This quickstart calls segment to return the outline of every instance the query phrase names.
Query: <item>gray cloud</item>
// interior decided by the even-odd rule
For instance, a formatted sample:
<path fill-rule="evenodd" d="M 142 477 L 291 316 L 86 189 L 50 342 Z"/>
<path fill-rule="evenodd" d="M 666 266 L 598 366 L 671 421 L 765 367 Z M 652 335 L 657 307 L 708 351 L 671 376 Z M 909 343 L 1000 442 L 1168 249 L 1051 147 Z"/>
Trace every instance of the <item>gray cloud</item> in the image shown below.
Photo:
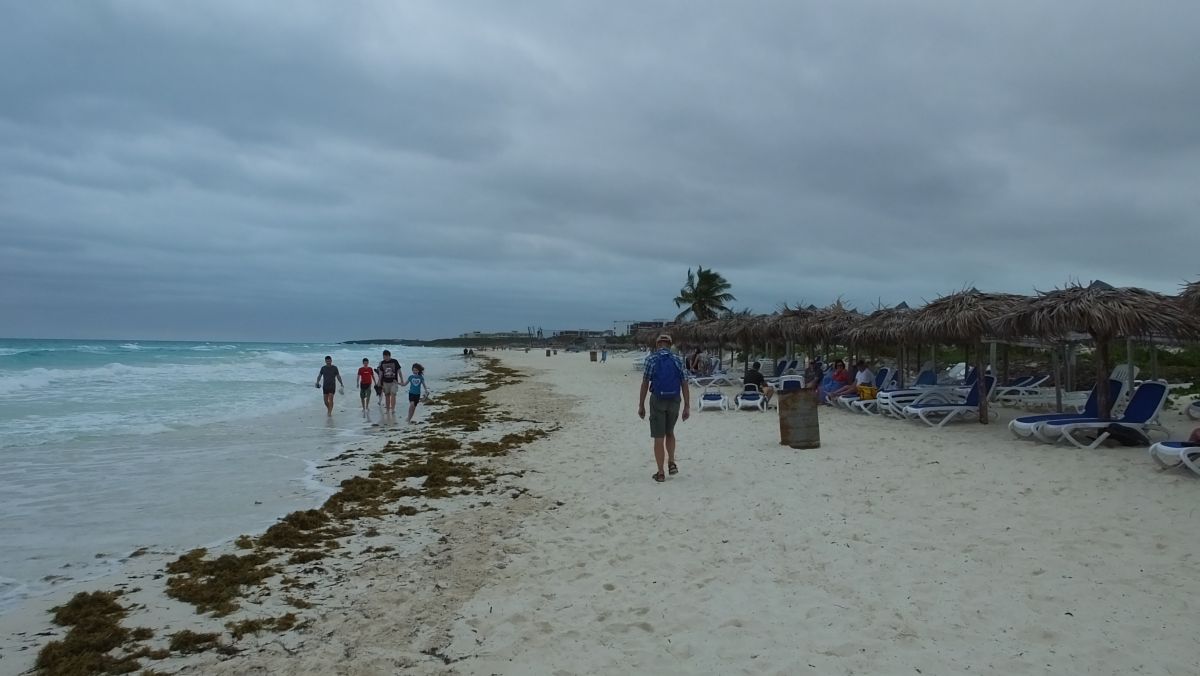
<path fill-rule="evenodd" d="M 430 337 L 474 329 L 608 327 L 615 320 L 668 317 L 688 266 L 712 266 L 730 278 L 740 306 L 768 312 L 783 302 L 914 303 L 966 286 L 1021 292 L 1095 278 L 1170 292 L 1198 274 L 1200 147 L 1200 59 L 1192 35 L 1200 7 L 1183 1 L 1136 6 L 1120 2 L 915 3 L 665 2 L 607 5 L 580 3 L 391 3 L 366 0 L 348 5 L 310 2 L 167 4 L 152 2 L 7 3 L 0 15 L 0 156 L 0 309 L 10 336 L 328 339 L 391 335 Z"/>

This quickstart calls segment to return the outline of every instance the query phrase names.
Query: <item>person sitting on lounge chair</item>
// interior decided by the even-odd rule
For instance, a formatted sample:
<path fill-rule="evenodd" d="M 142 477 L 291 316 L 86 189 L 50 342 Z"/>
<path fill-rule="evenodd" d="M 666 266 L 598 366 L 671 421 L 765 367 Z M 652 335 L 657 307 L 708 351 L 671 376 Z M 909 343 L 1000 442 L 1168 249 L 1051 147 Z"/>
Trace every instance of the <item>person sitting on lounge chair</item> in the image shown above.
<path fill-rule="evenodd" d="M 856 373 L 852 382 L 846 384 L 829 394 L 828 399 L 831 402 L 841 396 L 855 394 L 857 393 L 857 388 L 861 385 L 874 385 L 874 373 L 869 369 L 864 361 L 861 360 L 856 363 Z"/>
<path fill-rule="evenodd" d="M 824 375 L 824 369 L 819 359 L 815 357 L 809 360 L 808 365 L 803 374 L 804 380 L 812 389 L 819 389 L 821 383 Z"/>
<path fill-rule="evenodd" d="M 836 393 L 841 392 L 852 383 L 852 377 L 846 369 L 844 361 L 840 360 L 835 360 L 832 371 L 826 374 L 827 382 L 823 381 L 820 390 L 820 401 L 831 405 L 831 399 L 841 395 Z"/>
<path fill-rule="evenodd" d="M 1188 443 L 1200 444 L 1200 427 L 1198 427 L 1193 430 L 1188 439 Z"/>
<path fill-rule="evenodd" d="M 775 392 L 774 388 L 767 385 L 765 379 L 760 370 L 761 366 L 760 362 L 755 361 L 745 373 L 743 377 L 743 383 L 757 385 L 764 398 L 765 402 L 768 406 L 771 398 Z"/>

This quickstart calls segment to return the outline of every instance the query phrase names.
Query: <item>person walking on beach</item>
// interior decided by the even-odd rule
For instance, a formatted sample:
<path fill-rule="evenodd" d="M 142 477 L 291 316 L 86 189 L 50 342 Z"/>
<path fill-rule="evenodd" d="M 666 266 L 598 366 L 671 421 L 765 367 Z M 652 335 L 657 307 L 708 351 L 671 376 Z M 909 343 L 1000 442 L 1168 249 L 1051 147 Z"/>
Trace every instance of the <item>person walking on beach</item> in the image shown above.
<path fill-rule="evenodd" d="M 392 358 L 389 349 L 382 352 L 383 358 L 379 365 L 381 382 L 385 399 L 384 404 L 384 411 L 394 413 L 399 382 L 402 376 L 402 368 L 400 362 Z"/>
<path fill-rule="evenodd" d="M 339 385 L 341 385 L 344 394 L 344 386 L 338 368 L 333 364 L 331 355 L 324 358 L 326 364 L 320 369 L 315 386 L 323 389 L 324 401 L 327 411 L 327 416 L 332 416 L 334 401 L 334 395 Z"/>
<path fill-rule="evenodd" d="M 408 409 L 407 422 L 412 423 L 417 404 L 422 400 L 422 389 L 427 397 L 429 393 L 428 388 L 425 383 L 424 375 L 424 369 L 422 365 L 414 362 L 412 366 L 412 374 L 407 379 L 409 408 Z"/>
<path fill-rule="evenodd" d="M 668 334 L 662 334 L 656 339 L 657 350 L 646 358 L 643 377 L 640 387 L 638 413 L 640 418 L 645 419 L 647 415 L 646 399 L 647 393 L 651 393 L 649 410 L 651 434 L 657 471 L 652 477 L 657 482 L 665 482 L 664 461 L 668 472 L 673 475 L 679 471 L 675 461 L 676 443 L 674 428 L 680 413 L 686 422 L 690 414 L 690 395 L 682 360 L 670 350 L 672 339 Z"/>
<path fill-rule="evenodd" d="M 367 412 L 372 388 L 375 382 L 375 371 L 370 367 L 368 358 L 362 359 L 362 365 L 358 370 L 358 380 L 360 391 L 360 398 L 363 411 Z"/>

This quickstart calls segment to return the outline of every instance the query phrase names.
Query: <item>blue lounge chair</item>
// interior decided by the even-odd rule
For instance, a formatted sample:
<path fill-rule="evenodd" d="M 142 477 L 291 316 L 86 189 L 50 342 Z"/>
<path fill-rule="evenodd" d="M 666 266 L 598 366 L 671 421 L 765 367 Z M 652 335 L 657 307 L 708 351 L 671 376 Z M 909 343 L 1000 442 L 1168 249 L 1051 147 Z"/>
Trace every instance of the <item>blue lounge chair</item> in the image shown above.
<path fill-rule="evenodd" d="M 1115 420 L 1095 418 L 1089 419 L 1070 418 L 1043 422 L 1036 428 L 1035 435 L 1044 441 L 1053 442 L 1066 441 L 1079 448 L 1094 449 L 1110 437 L 1110 433 L 1105 429 L 1114 424 L 1134 429 L 1146 434 L 1152 431 L 1159 431 L 1165 433 L 1165 428 L 1157 421 L 1167 398 L 1167 386 L 1160 382 L 1145 382 L 1137 387 L 1122 416 Z M 1097 432 L 1095 438 L 1086 443 L 1076 435 L 1089 432 Z"/>
<path fill-rule="evenodd" d="M 1149 446 L 1149 453 L 1152 459 L 1162 468 L 1169 469 L 1183 465 L 1200 475 L 1200 444 L 1184 441 L 1163 441 Z"/>
<path fill-rule="evenodd" d="M 1097 393 L 1094 386 L 1081 413 L 1075 415 L 1060 413 L 1055 413 L 1023 416 L 1010 421 L 1009 428 L 1012 433 L 1019 438 L 1027 438 L 1033 436 L 1041 423 L 1052 420 L 1065 420 L 1069 418 L 1075 418 L 1080 420 L 1091 419 L 1097 419 L 1099 415 Z M 1124 382 L 1110 379 L 1109 382 L 1110 402 L 1118 401 L 1124 389 Z"/>
<path fill-rule="evenodd" d="M 903 410 L 906 417 L 910 419 L 918 419 L 932 427 L 942 427 L 951 421 L 973 415 L 979 415 L 980 392 L 978 387 L 971 387 L 961 403 L 916 403 L 905 406 Z M 993 376 L 985 376 L 984 381 L 986 396 L 990 395 L 995 386 L 996 380 Z"/>

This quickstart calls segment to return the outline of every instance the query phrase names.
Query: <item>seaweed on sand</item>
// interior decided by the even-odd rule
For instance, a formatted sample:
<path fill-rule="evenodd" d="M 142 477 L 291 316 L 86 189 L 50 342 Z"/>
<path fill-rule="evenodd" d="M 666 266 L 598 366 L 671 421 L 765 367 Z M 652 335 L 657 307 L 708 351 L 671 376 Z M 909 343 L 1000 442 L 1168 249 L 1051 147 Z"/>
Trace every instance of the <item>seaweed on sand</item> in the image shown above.
<path fill-rule="evenodd" d="M 540 429 L 531 429 L 524 432 L 506 434 L 497 441 L 492 442 L 476 441 L 471 444 L 470 456 L 489 456 L 493 457 L 507 455 L 510 450 L 526 445 L 549 434 L 545 431 Z"/>
<path fill-rule="evenodd" d="M 247 634 L 257 634 L 263 630 L 286 631 L 294 627 L 298 624 L 297 616 L 290 612 L 282 616 L 256 619 L 248 619 L 226 625 L 234 639 L 239 640 Z"/>
<path fill-rule="evenodd" d="M 166 592 L 170 597 L 193 604 L 200 613 L 211 611 L 217 617 L 229 614 L 239 607 L 235 600 L 242 595 L 244 587 L 259 584 L 279 571 L 268 564 L 272 556 L 261 551 L 240 556 L 229 554 L 206 560 L 207 550 L 200 548 L 183 555 L 166 567 L 170 576 L 166 584 Z"/>
<path fill-rule="evenodd" d="M 199 633 L 188 630 L 181 630 L 171 636 L 169 647 L 171 651 L 186 654 L 191 654 L 201 652 L 215 648 L 219 646 L 219 633 Z"/>
<path fill-rule="evenodd" d="M 259 547 L 270 547 L 280 549 L 306 549 L 323 545 L 330 541 L 349 534 L 348 529 L 334 524 L 330 514 L 323 510 L 312 509 L 292 512 L 269 528 L 257 540 Z"/>
<path fill-rule="evenodd" d="M 128 611 L 117 602 L 120 592 L 83 592 L 77 594 L 66 604 L 53 608 L 53 619 L 56 624 L 70 628 L 62 640 L 51 641 L 40 650 L 34 666 L 37 674 L 60 676 L 81 676 L 95 674 L 123 674 L 136 670 L 139 666 L 137 660 L 145 654 L 132 649 L 133 636 L 130 630 L 120 625 Z M 128 648 L 124 654 L 113 656 L 112 651 L 123 647 Z"/>

